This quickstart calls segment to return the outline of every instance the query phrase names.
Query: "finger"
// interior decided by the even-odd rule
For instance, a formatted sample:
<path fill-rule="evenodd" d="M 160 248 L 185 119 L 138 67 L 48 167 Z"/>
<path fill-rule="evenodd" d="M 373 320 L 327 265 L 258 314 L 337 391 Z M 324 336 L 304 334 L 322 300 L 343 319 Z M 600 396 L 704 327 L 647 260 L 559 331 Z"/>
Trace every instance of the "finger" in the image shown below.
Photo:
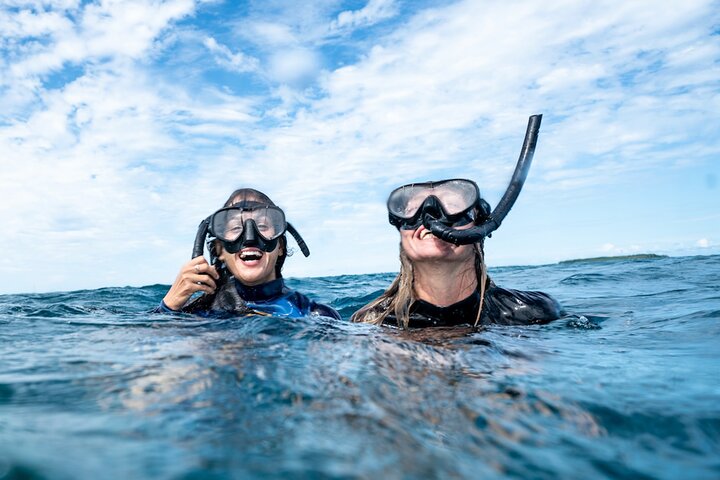
<path fill-rule="evenodd" d="M 215 292 L 215 288 L 201 282 L 199 282 L 195 284 L 195 291 L 198 292 L 203 292 L 209 294 L 211 294 Z"/>
<path fill-rule="evenodd" d="M 202 274 L 206 274 L 212 277 L 217 280 L 220 276 L 216 268 L 216 267 L 210 265 L 206 262 L 201 263 L 203 264 L 198 264 L 192 265 L 190 272 L 191 273 L 198 275 Z"/>
<path fill-rule="evenodd" d="M 198 256 L 189 261 L 186 265 L 191 269 L 195 270 L 195 267 L 202 268 L 208 266 L 207 260 L 206 260 L 204 256 Z"/>
<path fill-rule="evenodd" d="M 219 272 L 218 272 L 216 267 L 214 266 L 208 266 L 207 270 L 206 268 L 206 273 L 210 275 L 216 280 L 218 280 L 220 277 Z"/>
<path fill-rule="evenodd" d="M 211 276 L 203 274 L 197 275 L 192 275 L 188 278 L 193 284 L 198 285 L 203 284 L 201 285 L 206 285 L 210 287 L 214 290 L 217 286 L 215 280 Z"/>

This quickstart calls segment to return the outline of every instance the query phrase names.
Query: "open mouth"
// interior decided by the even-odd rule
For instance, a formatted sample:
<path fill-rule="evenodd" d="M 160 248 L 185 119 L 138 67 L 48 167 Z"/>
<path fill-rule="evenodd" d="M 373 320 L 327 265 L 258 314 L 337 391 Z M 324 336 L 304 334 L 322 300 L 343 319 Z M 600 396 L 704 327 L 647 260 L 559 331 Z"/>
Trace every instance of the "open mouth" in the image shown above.
<path fill-rule="evenodd" d="M 424 228 L 425 227 L 421 227 L 420 231 L 418 233 L 420 240 L 422 240 L 429 236 L 433 236 L 434 238 L 432 231 L 429 230 Z"/>
<path fill-rule="evenodd" d="M 263 256 L 263 252 L 258 249 L 245 249 L 240 252 L 239 257 L 241 261 L 246 262 L 250 262 L 259 261 Z"/>

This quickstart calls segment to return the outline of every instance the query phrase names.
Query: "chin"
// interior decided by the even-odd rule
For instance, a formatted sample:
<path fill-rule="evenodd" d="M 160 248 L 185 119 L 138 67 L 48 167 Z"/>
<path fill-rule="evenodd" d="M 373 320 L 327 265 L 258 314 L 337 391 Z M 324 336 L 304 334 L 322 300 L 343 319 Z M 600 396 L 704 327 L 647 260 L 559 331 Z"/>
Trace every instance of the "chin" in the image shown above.
<path fill-rule="evenodd" d="M 437 242 L 422 244 L 411 250 L 405 249 L 406 253 L 411 260 L 416 261 L 436 261 L 440 260 L 451 261 L 463 261 L 474 258 L 472 251 L 472 247 L 464 248 L 469 246 L 458 246 L 442 241 Z"/>

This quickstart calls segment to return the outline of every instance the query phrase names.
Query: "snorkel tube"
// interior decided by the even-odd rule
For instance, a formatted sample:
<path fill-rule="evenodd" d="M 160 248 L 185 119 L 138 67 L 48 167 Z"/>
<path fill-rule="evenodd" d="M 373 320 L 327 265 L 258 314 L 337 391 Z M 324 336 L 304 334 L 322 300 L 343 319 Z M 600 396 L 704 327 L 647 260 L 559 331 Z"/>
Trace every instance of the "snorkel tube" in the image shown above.
<path fill-rule="evenodd" d="M 210 217 L 207 217 L 199 224 L 195 240 L 194 241 L 192 256 L 191 258 L 195 258 L 203 255 L 206 240 L 208 232 Z"/>
<path fill-rule="evenodd" d="M 310 253 L 309 249 L 306 243 L 293 226 L 287 221 L 287 231 L 293 236 L 305 257 L 309 257 Z"/>
<path fill-rule="evenodd" d="M 489 236 L 498 228 L 514 204 L 525 182 L 535 151 L 542 114 L 530 116 L 520 155 L 508 188 L 499 202 L 486 221 L 480 225 L 465 229 L 458 229 L 445 225 L 427 212 L 423 217 L 423 225 L 437 237 L 447 242 L 457 245 L 463 245 L 476 243 Z"/>

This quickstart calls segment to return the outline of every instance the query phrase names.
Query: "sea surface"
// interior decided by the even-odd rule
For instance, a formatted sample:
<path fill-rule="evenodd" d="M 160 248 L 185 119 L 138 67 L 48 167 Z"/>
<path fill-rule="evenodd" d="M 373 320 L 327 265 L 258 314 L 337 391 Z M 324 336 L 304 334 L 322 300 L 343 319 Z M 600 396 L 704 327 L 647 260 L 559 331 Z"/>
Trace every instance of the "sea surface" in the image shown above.
<path fill-rule="evenodd" d="M 221 320 L 149 313 L 160 301 L 169 286 L 114 288 L 57 293 L 0 296 L 0 479 L 198 479 L 295 478 L 320 479 L 507 478 L 720 479 L 720 256 L 648 257 L 576 261 L 544 266 L 494 268 L 489 271 L 497 284 L 510 288 L 543 290 L 557 297 L 569 315 L 545 326 L 491 327 L 474 332 L 463 329 L 426 330 L 413 333 L 328 319 L 292 320 L 262 317 Z M 359 307 L 382 292 L 395 275 L 379 274 L 288 280 L 291 286 L 337 308 L 346 320 Z"/>

